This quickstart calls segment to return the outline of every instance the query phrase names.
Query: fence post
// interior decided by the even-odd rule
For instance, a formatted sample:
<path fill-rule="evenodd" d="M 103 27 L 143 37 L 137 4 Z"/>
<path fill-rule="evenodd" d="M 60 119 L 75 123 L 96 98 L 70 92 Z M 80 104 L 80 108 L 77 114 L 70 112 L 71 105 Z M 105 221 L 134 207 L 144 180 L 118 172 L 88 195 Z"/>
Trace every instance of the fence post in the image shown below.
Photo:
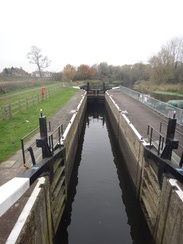
<path fill-rule="evenodd" d="M 34 107 L 34 96 L 32 96 L 32 103 Z"/>
<path fill-rule="evenodd" d="M 25 153 L 24 146 L 23 137 L 21 140 L 22 153 L 23 157 L 23 161 L 24 165 L 26 164 L 25 157 Z"/>
<path fill-rule="evenodd" d="M 2 109 L 3 120 L 6 120 L 5 107 L 3 104 Z"/>
<path fill-rule="evenodd" d="M 26 96 L 26 107 L 28 111 L 28 98 Z"/>
<path fill-rule="evenodd" d="M 9 115 L 11 119 L 12 117 L 12 111 L 11 104 L 8 104 L 9 110 Z"/>
<path fill-rule="evenodd" d="M 19 110 L 21 113 L 21 100 L 19 100 Z"/>

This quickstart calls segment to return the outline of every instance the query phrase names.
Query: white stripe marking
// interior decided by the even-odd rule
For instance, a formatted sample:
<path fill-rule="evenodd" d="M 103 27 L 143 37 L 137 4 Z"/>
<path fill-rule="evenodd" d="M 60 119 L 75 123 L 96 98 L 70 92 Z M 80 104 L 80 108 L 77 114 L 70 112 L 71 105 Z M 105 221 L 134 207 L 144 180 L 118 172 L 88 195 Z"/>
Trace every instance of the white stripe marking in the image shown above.
<path fill-rule="evenodd" d="M 29 187 L 30 186 L 29 182 L 29 178 L 27 178 L 15 177 L 0 187 L 0 217 L 19 199 L 25 192 Z"/>

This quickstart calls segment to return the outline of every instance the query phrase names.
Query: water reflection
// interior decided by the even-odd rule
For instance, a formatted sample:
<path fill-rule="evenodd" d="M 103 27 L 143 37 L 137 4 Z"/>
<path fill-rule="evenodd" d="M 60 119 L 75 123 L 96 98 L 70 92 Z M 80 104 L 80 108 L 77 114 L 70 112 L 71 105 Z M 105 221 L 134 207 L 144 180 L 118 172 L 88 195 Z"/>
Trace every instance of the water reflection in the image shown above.
<path fill-rule="evenodd" d="M 55 243 L 61 243 L 65 244 L 69 243 L 68 240 L 68 233 L 67 228 L 70 224 L 71 223 L 72 205 L 73 201 L 74 203 L 74 198 L 76 194 L 77 193 L 76 188 L 78 184 L 78 171 L 79 167 L 82 157 L 82 150 L 83 146 L 86 123 L 84 123 L 80 139 L 80 143 L 79 143 L 75 159 L 75 164 L 74 164 L 72 173 L 71 178 L 72 179 L 70 183 L 68 195 L 67 199 L 67 203 L 62 219 L 56 235 Z"/>
<path fill-rule="evenodd" d="M 148 231 L 144 227 L 137 202 L 125 165 L 124 160 L 121 154 L 116 140 L 112 132 L 112 128 L 106 116 L 104 106 L 97 105 L 88 107 L 87 112 L 85 126 L 87 125 L 86 130 L 84 127 L 75 162 L 72 174 L 72 179 L 69 190 L 67 206 L 56 237 L 56 243 L 116 243 L 150 243 L 149 235 L 145 236 Z"/>
<path fill-rule="evenodd" d="M 128 218 L 128 223 L 130 226 L 131 235 L 134 243 L 145 244 L 149 243 L 147 244 L 153 243 L 152 239 L 149 232 L 147 225 L 144 218 L 137 198 L 136 197 L 135 190 L 132 184 L 127 168 L 125 164 L 125 160 L 119 148 L 117 140 L 113 132 L 112 126 L 110 122 L 109 123 L 108 113 L 107 115 L 107 125 L 108 133 L 112 149 L 112 152 L 114 156 L 114 164 L 116 165 L 117 173 L 122 194 L 122 200 L 125 207 Z"/>

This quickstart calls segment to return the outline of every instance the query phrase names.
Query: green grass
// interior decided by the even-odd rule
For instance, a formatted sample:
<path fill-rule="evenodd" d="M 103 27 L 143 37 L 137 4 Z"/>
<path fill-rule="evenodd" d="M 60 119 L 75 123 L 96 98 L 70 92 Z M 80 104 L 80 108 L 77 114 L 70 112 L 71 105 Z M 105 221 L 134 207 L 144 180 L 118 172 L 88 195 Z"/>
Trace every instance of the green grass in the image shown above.
<path fill-rule="evenodd" d="M 13 92 L 11 92 L 5 95 L 0 96 L 0 106 L 5 105 L 11 103 L 13 103 L 17 101 L 25 99 L 27 97 L 31 97 L 33 95 L 41 95 L 42 90 L 42 86 L 38 86 L 36 87 L 32 87 L 24 89 L 19 89 Z M 61 87 L 61 83 L 56 83 L 58 84 L 46 85 L 45 86 L 46 91 L 47 93 L 49 89 L 56 89 Z"/>
<path fill-rule="evenodd" d="M 179 96 L 183 96 L 183 94 L 175 92 L 161 91 L 155 91 L 153 92 L 157 94 L 168 95 L 172 95 Z"/>
<path fill-rule="evenodd" d="M 0 122 L 0 162 L 2 162 L 6 160 L 16 152 L 17 150 L 21 148 L 21 138 L 23 137 L 39 125 L 40 108 L 41 109 L 43 110 L 43 116 L 44 114 L 47 118 L 47 122 L 61 107 L 63 107 L 66 103 L 77 91 L 76 89 L 70 88 L 65 88 L 63 91 L 48 99 L 34 106 L 29 108 L 28 111 L 24 111 L 20 113 L 19 113 L 11 119 L 10 119 L 6 121 Z M 27 124 L 26 120 L 30 121 Z"/>
<path fill-rule="evenodd" d="M 0 96 L 4 94 L 10 94 L 13 92 L 23 89 L 38 87 L 55 84 L 57 83 L 61 83 L 61 81 L 57 81 L 54 77 L 50 78 L 45 78 L 39 79 L 41 78 L 27 77 L 5 77 L 1 78 L 0 76 Z"/>
<path fill-rule="evenodd" d="M 25 88 L 20 88 L 13 91 L 6 92 L 5 94 L 0 94 L 0 98 L 2 99 L 2 98 L 10 95 L 14 96 L 17 94 L 15 93 L 24 92 L 28 92 L 34 89 L 35 90 L 40 90 L 41 92 L 41 88 L 44 86 L 45 87 L 52 87 L 56 85 L 62 84 L 61 83 L 60 81 L 59 84 L 58 83 L 48 84 L 44 84 L 44 85 L 42 84 Z"/>

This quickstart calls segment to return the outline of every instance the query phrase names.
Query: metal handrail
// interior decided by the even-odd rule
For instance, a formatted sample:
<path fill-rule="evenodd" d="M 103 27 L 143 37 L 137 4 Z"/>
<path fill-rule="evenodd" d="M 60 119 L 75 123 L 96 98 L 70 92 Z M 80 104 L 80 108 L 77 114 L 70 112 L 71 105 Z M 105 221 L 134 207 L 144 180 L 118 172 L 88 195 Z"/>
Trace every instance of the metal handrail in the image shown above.
<path fill-rule="evenodd" d="M 52 154 L 54 151 L 55 146 L 61 143 L 61 138 L 63 134 L 63 125 L 62 123 L 57 127 L 55 128 L 53 132 L 49 135 L 49 140 L 48 138 L 49 146 L 50 147 Z M 57 135 L 59 136 L 55 139 L 54 137 L 54 133 L 55 134 L 58 133 Z M 54 142 L 54 138 L 56 142 L 55 144 Z"/>
<path fill-rule="evenodd" d="M 159 137 L 158 150 L 158 155 L 159 155 L 161 150 L 163 150 L 164 142 L 165 142 L 165 138 L 163 134 L 155 129 L 153 126 L 149 125 L 148 124 L 147 135 L 149 136 L 150 142 L 150 146 L 152 146 L 152 142 L 155 142 L 153 143 L 157 144 L 155 140 L 153 138 L 153 132 L 156 132 L 157 133 Z"/>
<path fill-rule="evenodd" d="M 25 149 L 24 144 L 24 140 L 37 131 L 40 127 L 39 126 L 37 127 L 29 133 L 22 138 L 21 141 L 21 146 L 22 150 L 23 160 L 24 165 L 26 165 L 25 154 L 26 151 L 28 151 L 28 148 L 32 147 L 35 142 L 32 143 L 30 147 L 29 145 L 29 147 Z"/>
<path fill-rule="evenodd" d="M 150 142 L 150 146 L 152 146 L 152 142 L 153 142 L 157 145 L 156 141 L 153 138 L 153 132 L 156 132 L 159 136 L 158 153 L 159 156 L 161 151 L 162 151 L 165 144 L 165 139 L 167 136 L 167 134 L 166 133 L 162 133 L 162 125 L 166 125 L 167 128 L 168 124 L 164 122 L 161 122 L 160 125 L 160 131 L 158 131 L 150 125 L 148 125 L 147 134 L 149 137 Z M 178 154 L 180 157 L 179 167 L 181 167 L 182 169 L 183 163 L 183 144 L 182 146 L 179 142 L 178 144 L 178 148 L 176 149 L 180 149 Z M 183 136 L 183 133 L 179 132 L 181 131 L 175 130 L 175 132 L 181 136 Z"/>
<path fill-rule="evenodd" d="M 162 126 L 165 125 L 166 126 L 166 130 L 168 125 L 166 122 L 160 122 L 160 133 L 164 134 L 166 137 L 166 133 L 163 133 L 162 130 Z M 175 132 L 179 135 L 183 137 L 183 133 L 182 133 L 176 129 L 175 128 Z M 183 149 L 183 145 L 180 144 L 180 141 L 178 146 L 182 149 Z"/>
<path fill-rule="evenodd" d="M 26 166 L 26 163 L 25 154 L 28 150 L 29 151 L 31 155 L 31 149 L 29 148 L 33 148 L 36 144 L 36 141 L 35 141 L 25 149 L 24 142 L 24 140 L 33 134 L 39 129 L 40 129 L 40 126 L 37 127 L 29 133 L 26 135 L 21 139 L 21 143 L 22 153 L 24 166 Z M 51 131 L 51 122 L 49 121 L 47 122 L 48 128 L 48 130 Z"/>

